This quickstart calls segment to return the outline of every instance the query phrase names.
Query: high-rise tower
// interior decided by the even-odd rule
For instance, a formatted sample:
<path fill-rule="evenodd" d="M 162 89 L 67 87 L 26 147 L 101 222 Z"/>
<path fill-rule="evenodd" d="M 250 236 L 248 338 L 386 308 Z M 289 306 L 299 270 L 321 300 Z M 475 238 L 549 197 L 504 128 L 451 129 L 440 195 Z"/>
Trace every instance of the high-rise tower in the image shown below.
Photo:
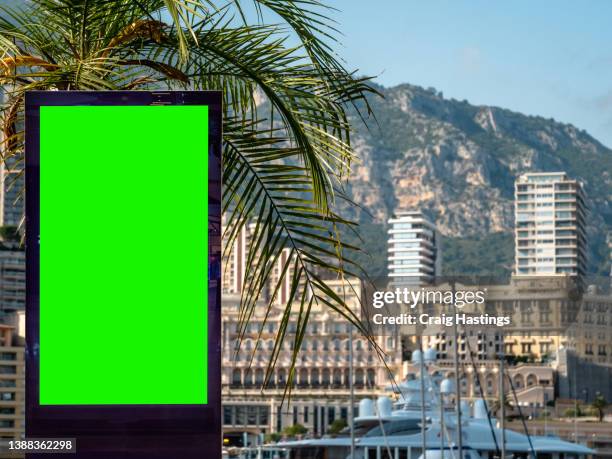
<path fill-rule="evenodd" d="M 440 260 L 439 239 L 435 225 L 419 211 L 406 211 L 398 213 L 389 219 L 388 262 L 389 277 L 394 284 L 422 285 L 432 283 L 436 276 L 440 275 Z"/>
<path fill-rule="evenodd" d="M 586 204 L 582 185 L 579 181 L 571 179 L 562 171 L 552 173 L 529 173 L 521 175 L 515 183 L 515 274 L 521 276 L 529 275 L 542 276 L 564 275 L 583 276 L 586 271 Z"/>

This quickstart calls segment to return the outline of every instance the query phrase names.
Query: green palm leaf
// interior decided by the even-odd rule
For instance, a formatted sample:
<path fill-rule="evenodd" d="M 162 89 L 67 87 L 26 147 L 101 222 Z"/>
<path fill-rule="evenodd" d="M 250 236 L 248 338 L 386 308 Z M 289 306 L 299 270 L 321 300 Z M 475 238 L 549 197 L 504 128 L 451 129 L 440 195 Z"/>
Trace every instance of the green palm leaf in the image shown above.
<path fill-rule="evenodd" d="M 283 284 L 289 281 L 290 291 L 266 376 L 268 382 L 284 341 L 293 339 L 293 369 L 313 306 L 319 304 L 342 315 L 366 336 L 368 332 L 343 298 L 325 283 L 330 276 L 345 279 L 361 275 L 361 268 L 350 260 L 358 248 L 342 244 L 338 229 L 357 227 L 336 212 L 338 197 L 344 199 L 342 188 L 354 159 L 350 141 L 349 106 L 362 106 L 368 114 L 367 94 L 373 91 L 365 78 L 358 78 L 344 69 L 332 49 L 336 26 L 327 18 L 328 8 L 317 0 L 254 0 L 256 18 L 250 18 L 238 0 L 219 3 L 209 0 L 32 0 L 18 9 L 0 8 L 0 80 L 4 94 L 2 160 L 20 161 L 23 155 L 23 95 L 26 90 L 138 89 L 181 88 L 222 90 L 224 95 L 224 211 L 228 217 L 224 235 L 229 247 L 246 224 L 254 225 L 254 234 L 248 257 L 240 308 L 240 329 L 243 336 L 264 289 L 271 289 L 268 316 Z M 280 24 L 267 24 L 262 21 L 265 9 L 280 18 Z M 281 276 L 269 287 L 275 266 Z M 290 371 L 286 389 L 290 391 L 294 371 Z M 288 324 L 295 321 L 296 333 L 288 333 Z M 297 37 L 298 45 L 288 45 L 291 36 Z"/>

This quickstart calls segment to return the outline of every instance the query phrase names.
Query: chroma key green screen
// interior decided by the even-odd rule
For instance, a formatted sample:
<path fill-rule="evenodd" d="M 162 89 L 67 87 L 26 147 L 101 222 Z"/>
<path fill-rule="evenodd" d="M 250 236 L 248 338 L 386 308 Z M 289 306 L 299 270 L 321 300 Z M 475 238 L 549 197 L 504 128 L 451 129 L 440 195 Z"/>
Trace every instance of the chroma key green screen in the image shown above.
<path fill-rule="evenodd" d="M 175 105 L 171 106 L 42 106 L 40 112 L 40 405 L 207 404 L 207 349 L 208 130 L 208 111 L 206 106 Z"/>

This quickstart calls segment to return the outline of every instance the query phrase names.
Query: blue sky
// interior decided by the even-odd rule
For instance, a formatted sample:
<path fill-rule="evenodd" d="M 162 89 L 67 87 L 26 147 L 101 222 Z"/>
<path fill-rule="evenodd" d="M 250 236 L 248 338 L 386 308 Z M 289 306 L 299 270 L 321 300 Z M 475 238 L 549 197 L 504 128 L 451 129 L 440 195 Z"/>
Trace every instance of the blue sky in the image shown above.
<path fill-rule="evenodd" d="M 341 10 L 333 15 L 343 35 L 338 51 L 349 67 L 359 69 L 362 74 L 377 75 L 377 81 L 387 86 L 407 82 L 444 91 L 444 95 L 476 104 L 496 105 L 529 114 L 545 116 L 583 128 L 607 146 L 612 148 L 612 0 L 571 1 L 559 0 L 515 1 L 441 0 L 418 1 L 410 0 L 332 0 L 328 3 Z"/>
<path fill-rule="evenodd" d="M 612 0 L 507 0 L 322 0 L 340 11 L 331 14 L 343 35 L 337 50 L 349 67 L 365 74 L 377 76 L 377 81 L 387 86 L 410 83 L 442 90 L 445 96 L 480 104 L 495 105 L 529 114 L 555 118 L 584 129 L 612 149 Z M 242 4 L 248 7 L 251 2 L 243 0 Z M 15 4 L 15 0 L 0 0 L 6 2 Z"/>

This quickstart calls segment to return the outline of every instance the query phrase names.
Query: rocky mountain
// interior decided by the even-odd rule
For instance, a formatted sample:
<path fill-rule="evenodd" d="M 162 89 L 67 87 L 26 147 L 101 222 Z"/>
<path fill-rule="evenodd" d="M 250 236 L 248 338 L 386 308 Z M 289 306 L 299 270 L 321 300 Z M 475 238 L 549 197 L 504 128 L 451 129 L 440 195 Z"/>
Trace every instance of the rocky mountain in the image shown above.
<path fill-rule="evenodd" d="M 354 113 L 354 147 L 361 161 L 354 167 L 348 187 L 350 196 L 367 210 L 356 215 L 364 224 L 368 234 L 367 245 L 380 252 L 379 242 L 370 241 L 378 231 L 372 231 L 372 226 L 382 229 L 387 218 L 397 210 L 418 208 L 424 210 L 434 219 L 444 237 L 448 255 L 444 260 L 447 270 L 478 269 L 466 267 L 462 254 L 480 252 L 469 247 L 488 243 L 500 253 L 486 255 L 499 265 L 489 267 L 508 274 L 512 262 L 513 198 L 514 180 L 519 174 L 530 171 L 564 171 L 583 182 L 590 206 L 589 227 L 590 272 L 602 274 L 609 272 L 609 252 L 605 240 L 608 229 L 612 229 L 612 151 L 584 131 L 571 125 L 535 116 L 528 116 L 498 107 L 472 105 L 465 101 L 444 98 L 441 92 L 406 84 L 390 88 L 376 87 L 385 98 L 373 96 L 369 100 L 377 120 L 369 120 L 366 127 Z M 384 264 L 384 255 L 375 252 L 378 264 Z M 478 260 L 470 260 L 471 265 L 478 266 Z"/>

